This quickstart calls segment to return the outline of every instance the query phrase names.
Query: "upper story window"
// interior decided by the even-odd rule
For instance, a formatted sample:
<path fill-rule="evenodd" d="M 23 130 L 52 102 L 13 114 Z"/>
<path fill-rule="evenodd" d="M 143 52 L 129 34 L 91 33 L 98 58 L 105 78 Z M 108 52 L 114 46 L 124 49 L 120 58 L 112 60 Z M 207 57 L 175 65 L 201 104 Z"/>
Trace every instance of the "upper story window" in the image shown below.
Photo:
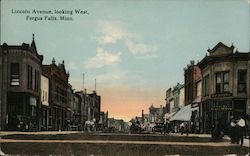
<path fill-rule="evenodd" d="M 11 83 L 10 81 L 11 86 L 19 86 L 20 82 L 20 77 L 19 64 L 17 63 L 11 63 L 11 76 L 10 74 L 11 78 Z"/>
<path fill-rule="evenodd" d="M 229 72 L 219 72 L 221 73 L 216 73 L 216 93 L 229 92 Z"/>
<path fill-rule="evenodd" d="M 33 70 L 32 66 L 28 65 L 28 89 L 32 89 L 33 75 Z"/>
<path fill-rule="evenodd" d="M 39 73 L 36 69 L 35 71 L 35 90 L 38 91 L 39 89 Z"/>
<path fill-rule="evenodd" d="M 206 75 L 203 79 L 202 84 L 203 82 L 202 88 L 203 96 L 208 96 L 209 94 L 209 75 Z"/>
<path fill-rule="evenodd" d="M 246 85 L 247 79 L 246 81 L 247 77 L 246 79 L 247 75 L 247 71 L 245 70 L 238 70 L 238 89 L 237 89 L 239 93 L 246 92 L 246 88 L 247 84 Z"/>

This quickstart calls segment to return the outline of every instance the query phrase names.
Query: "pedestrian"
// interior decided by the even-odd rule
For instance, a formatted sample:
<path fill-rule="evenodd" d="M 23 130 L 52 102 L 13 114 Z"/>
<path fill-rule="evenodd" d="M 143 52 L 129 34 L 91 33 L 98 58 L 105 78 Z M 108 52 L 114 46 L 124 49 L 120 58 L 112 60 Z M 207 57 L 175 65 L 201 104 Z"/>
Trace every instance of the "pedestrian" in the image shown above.
<path fill-rule="evenodd" d="M 181 135 L 183 135 L 185 128 L 185 127 L 184 123 L 181 123 L 180 126 Z"/>
<path fill-rule="evenodd" d="M 236 143 L 236 125 L 237 127 L 235 119 L 233 117 L 230 123 L 230 125 L 231 129 L 230 127 L 231 131 L 230 135 L 231 141 L 231 143 Z"/>
<path fill-rule="evenodd" d="M 242 146 L 244 142 L 245 128 L 245 120 L 244 119 L 240 117 L 238 121 L 237 120 L 238 131 L 238 135 L 237 142 L 239 145 L 239 142 Z"/>
<path fill-rule="evenodd" d="M 187 137 L 189 134 L 189 129 L 188 124 L 189 123 L 185 122 L 185 130 Z"/>

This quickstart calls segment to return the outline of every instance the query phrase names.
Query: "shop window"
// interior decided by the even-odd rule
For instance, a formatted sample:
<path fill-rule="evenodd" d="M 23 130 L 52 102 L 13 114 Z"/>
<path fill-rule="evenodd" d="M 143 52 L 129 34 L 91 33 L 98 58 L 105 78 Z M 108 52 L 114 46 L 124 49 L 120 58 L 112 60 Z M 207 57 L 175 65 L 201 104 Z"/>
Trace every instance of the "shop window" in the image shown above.
<path fill-rule="evenodd" d="M 17 63 L 11 63 L 11 84 L 10 82 L 11 86 L 19 86 L 20 82 L 20 77 L 19 68 L 19 64 Z"/>
<path fill-rule="evenodd" d="M 247 86 L 246 81 L 247 83 L 246 79 L 247 75 L 247 71 L 245 70 L 239 70 L 238 73 L 238 91 L 239 93 L 246 92 L 246 84 Z"/>
<path fill-rule="evenodd" d="M 219 72 L 221 73 L 216 73 L 216 93 L 229 92 L 229 72 Z"/>

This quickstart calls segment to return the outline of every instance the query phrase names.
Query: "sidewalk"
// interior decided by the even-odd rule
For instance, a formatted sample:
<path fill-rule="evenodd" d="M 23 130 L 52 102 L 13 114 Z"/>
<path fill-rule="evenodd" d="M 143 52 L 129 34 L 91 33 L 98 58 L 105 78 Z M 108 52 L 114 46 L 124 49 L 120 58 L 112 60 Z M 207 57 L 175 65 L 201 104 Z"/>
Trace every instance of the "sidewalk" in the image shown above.
<path fill-rule="evenodd" d="M 7 131 L 0 131 L 0 136 L 16 134 L 33 134 L 37 135 L 44 134 L 48 135 L 49 134 L 53 135 L 62 134 L 73 134 L 78 133 L 96 135 L 141 135 L 146 137 L 149 136 L 160 136 L 164 134 L 135 134 L 115 133 L 99 133 L 101 132 L 95 133 L 90 133 L 79 131 L 51 131 L 33 132 L 25 132 Z M 192 137 L 209 138 L 211 137 L 211 134 L 192 134 L 192 133 L 187 136 L 186 134 L 181 135 L 180 133 L 171 133 L 169 134 L 165 134 L 165 136 L 168 135 L 173 136 Z M 248 147 L 249 147 L 249 144 L 250 140 L 248 138 L 244 138 L 244 142 L 243 146 Z M 224 136 L 224 139 L 229 140 L 230 140 L 230 137 L 226 136 Z M 211 144 L 215 144 L 219 145 L 221 143 L 217 142 L 218 143 L 211 142 Z M 229 142 L 226 144 L 231 144 L 233 146 L 237 146 L 237 144 L 232 144 Z M 1 139 L 1 141 L 7 142 L 7 140 Z M 220 145 L 225 145 L 225 143 L 224 143 Z"/>

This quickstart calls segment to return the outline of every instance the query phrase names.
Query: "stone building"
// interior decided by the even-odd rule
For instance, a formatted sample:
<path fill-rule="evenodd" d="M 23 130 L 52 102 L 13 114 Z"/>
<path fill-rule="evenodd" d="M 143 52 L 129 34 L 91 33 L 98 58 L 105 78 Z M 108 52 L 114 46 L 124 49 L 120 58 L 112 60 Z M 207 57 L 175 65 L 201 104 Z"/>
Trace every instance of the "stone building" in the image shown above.
<path fill-rule="evenodd" d="M 52 64 L 48 65 L 43 65 L 42 68 L 43 74 L 44 72 L 47 76 L 48 74 L 49 82 L 49 102 L 50 106 L 49 115 L 49 130 L 65 130 L 67 126 L 67 119 L 68 109 L 67 98 L 68 82 L 69 74 L 67 73 L 66 72 L 64 64 L 64 60 L 63 62 L 56 65 L 55 60 L 53 57 Z"/>
<path fill-rule="evenodd" d="M 218 122 L 226 134 L 228 131 L 231 116 L 236 118 L 240 116 L 246 119 L 246 115 L 249 114 L 249 110 L 250 102 L 249 104 L 250 80 L 250 70 L 249 65 L 250 61 L 250 53 L 234 52 L 234 47 L 233 45 L 229 47 L 223 43 L 219 42 L 213 49 L 208 49 L 208 53 L 198 65 L 200 67 L 202 76 L 202 113 L 203 128 L 206 133 L 210 132 L 213 126 Z"/>
<path fill-rule="evenodd" d="M 43 59 L 43 56 L 38 54 L 33 34 L 33 39 L 31 45 L 24 43 L 21 45 L 8 45 L 5 43 L 0 47 L 1 73 L 0 77 L 1 89 L 1 101 L 1 126 L 2 130 L 40 130 L 39 116 L 40 102 L 41 104 L 40 93 L 41 71 L 41 67 Z"/>

